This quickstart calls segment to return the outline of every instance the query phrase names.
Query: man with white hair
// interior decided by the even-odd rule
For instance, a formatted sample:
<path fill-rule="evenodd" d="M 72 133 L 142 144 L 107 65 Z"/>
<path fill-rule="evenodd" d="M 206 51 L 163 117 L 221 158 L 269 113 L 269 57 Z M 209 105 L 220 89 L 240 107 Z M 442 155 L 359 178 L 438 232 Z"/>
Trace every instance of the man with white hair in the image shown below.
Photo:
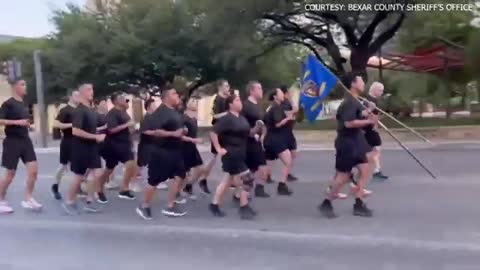
<path fill-rule="evenodd" d="M 381 170 L 380 159 L 380 154 L 382 141 L 379 133 L 377 129 L 379 127 L 376 125 L 371 125 L 366 127 L 365 128 L 365 136 L 367 141 L 372 148 L 372 152 L 370 154 L 373 161 L 374 169 L 373 173 L 373 177 L 380 180 L 385 180 L 389 178 L 383 174 Z M 378 115 L 379 111 L 375 108 L 378 106 L 379 100 L 382 96 L 384 91 L 384 86 L 381 82 L 374 81 L 370 87 L 368 96 L 366 98 L 371 102 L 368 104 L 364 104 L 371 109 L 372 113 Z"/>

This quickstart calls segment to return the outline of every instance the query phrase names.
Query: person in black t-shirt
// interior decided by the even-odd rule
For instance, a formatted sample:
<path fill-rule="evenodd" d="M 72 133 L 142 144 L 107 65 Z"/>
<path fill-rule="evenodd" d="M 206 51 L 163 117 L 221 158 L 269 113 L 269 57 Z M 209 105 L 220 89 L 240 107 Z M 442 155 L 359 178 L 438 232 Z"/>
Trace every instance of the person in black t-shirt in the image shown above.
<path fill-rule="evenodd" d="M 162 104 L 144 122 L 144 134 L 154 137 L 152 144 L 148 165 L 148 184 L 145 188 L 144 202 L 135 210 L 141 217 L 148 220 L 152 219 L 151 208 L 152 201 L 156 192 L 156 187 L 159 183 L 164 182 L 169 179 L 173 179 L 169 189 L 167 207 L 162 210 L 162 213 L 167 216 L 179 217 L 187 214 L 175 202 L 177 196 L 183 186 L 186 173 L 182 149 L 182 138 L 186 133 L 183 122 L 182 116 L 176 109 L 180 102 L 180 99 L 177 92 L 174 88 L 166 88 L 162 92 Z"/>
<path fill-rule="evenodd" d="M 197 198 L 193 193 L 193 184 L 205 173 L 205 169 L 202 158 L 197 148 L 197 144 L 202 143 L 202 139 L 198 137 L 198 121 L 197 117 L 198 113 L 198 97 L 191 96 L 188 100 L 185 106 L 185 111 L 183 115 L 184 124 L 187 130 L 187 132 L 182 139 L 184 141 L 182 146 L 183 148 L 183 154 L 186 170 L 188 173 L 188 181 L 185 186 L 184 191 L 188 195 L 190 199 L 194 200 Z"/>
<path fill-rule="evenodd" d="M 62 197 L 59 191 L 59 185 L 62 180 L 64 174 L 67 169 L 71 159 L 72 137 L 72 126 L 73 114 L 75 109 L 79 102 L 79 92 L 75 90 L 69 93 L 69 100 L 67 105 L 60 110 L 54 122 L 53 127 L 61 130 L 63 134 L 60 144 L 60 166 L 55 176 L 56 181 L 51 188 L 53 195 L 56 200 L 61 200 Z"/>
<path fill-rule="evenodd" d="M 371 149 L 366 140 L 363 130 L 366 126 L 375 125 L 378 121 L 378 116 L 365 109 L 357 98 L 363 92 L 365 84 L 362 77 L 352 74 L 348 74 L 345 78 L 345 86 L 350 88 L 351 94 L 346 95 L 337 112 L 337 137 L 335 141 L 336 157 L 336 174 L 327 197 L 319 207 L 320 212 L 328 218 L 336 218 L 331 201 L 338 198 L 338 193 L 345 184 L 348 183 L 354 167 L 358 169 L 360 174 L 357 184 L 352 191 L 356 198 L 353 210 L 353 215 L 369 217 L 372 216 L 372 212 L 365 204 L 362 199 L 365 195 L 364 189 L 371 175 L 371 170 L 367 154 Z"/>
<path fill-rule="evenodd" d="M 77 194 L 81 187 L 81 183 L 86 179 L 87 173 L 90 169 L 94 179 L 88 183 L 88 193 L 87 202 L 83 209 L 88 212 L 98 212 L 99 210 L 93 204 L 93 196 L 95 189 L 95 185 L 99 184 L 99 179 L 101 172 L 101 161 L 99 151 L 98 143 L 104 142 L 105 134 L 97 134 L 97 125 L 98 123 L 97 114 L 92 107 L 93 95 L 94 93 L 92 84 L 82 84 L 78 89 L 80 96 L 80 103 L 75 109 L 72 124 L 72 135 L 73 133 L 72 144 L 71 170 L 74 174 L 74 178 L 63 206 L 67 214 L 71 215 L 75 215 L 79 213 L 77 203 Z"/>
<path fill-rule="evenodd" d="M 145 134 L 144 135 L 145 128 L 145 124 L 144 124 L 151 115 L 157 108 L 157 105 L 153 99 L 146 100 L 144 105 L 146 113 L 143 119 L 140 124 L 140 137 L 138 146 L 137 151 L 137 165 L 140 169 L 145 167 L 148 165 L 149 155 L 150 148 L 152 147 L 152 143 L 153 137 Z"/>
<path fill-rule="evenodd" d="M 388 179 L 388 176 L 384 175 L 381 170 L 380 156 L 381 154 L 381 147 L 382 141 L 376 125 L 370 125 L 365 128 L 365 134 L 367 141 L 372 148 L 371 156 L 373 163 L 374 168 L 373 175 L 374 178 L 383 180 Z M 371 109 L 372 113 L 379 115 L 379 111 L 375 109 L 379 104 L 379 98 L 381 98 L 383 94 L 384 88 L 383 84 L 377 82 L 373 82 L 369 90 L 369 93 L 366 98 L 370 103 L 364 105 Z"/>
<path fill-rule="evenodd" d="M 297 142 L 294 134 L 293 129 L 295 122 L 296 117 L 298 113 L 298 107 L 294 107 L 291 102 L 289 94 L 288 87 L 283 84 L 280 88 L 284 94 L 285 98 L 282 103 L 282 107 L 283 107 L 286 115 L 293 114 L 292 119 L 287 125 L 288 129 L 287 142 L 288 148 L 290 151 L 292 159 L 292 170 L 293 168 L 293 164 L 297 156 Z M 287 181 L 295 181 L 299 179 L 292 174 L 291 170 L 287 177 Z"/>
<path fill-rule="evenodd" d="M 114 169 L 119 163 L 123 163 L 125 168 L 122 184 L 118 197 L 123 199 L 132 200 L 136 198 L 129 189 L 129 185 L 131 181 L 136 175 L 137 169 L 132 148 L 133 146 L 133 142 L 131 137 L 130 130 L 135 124 L 131 119 L 126 110 L 129 108 L 129 101 L 124 93 L 114 93 L 111 97 L 111 101 L 114 106 L 106 115 L 107 131 L 107 135 L 104 143 L 105 159 L 106 166 L 101 177 L 101 182 L 97 191 L 97 196 L 100 203 L 105 203 L 109 202 L 106 198 L 104 190 L 104 185 L 111 175 Z"/>
<path fill-rule="evenodd" d="M 38 165 L 36 160 L 36 156 L 32 142 L 29 136 L 30 117 L 27 109 L 23 101 L 26 94 L 26 84 L 25 80 L 19 79 L 12 82 L 12 88 L 13 92 L 12 97 L 5 101 L 0 108 L 0 125 L 5 126 L 5 133 L 6 137 L 3 142 L 2 165 L 6 170 L 6 174 L 0 183 L 0 213 L 12 213 L 13 209 L 7 204 L 6 197 L 7 190 L 14 178 L 20 158 L 27 168 L 27 184 L 25 196 L 25 200 L 21 203 L 23 208 L 33 210 L 38 210 L 42 209 L 42 205 L 33 198 L 34 189 L 37 178 Z"/>
<path fill-rule="evenodd" d="M 253 219 L 257 213 L 248 205 L 248 195 L 254 184 L 254 179 L 246 164 L 247 146 L 247 140 L 250 135 L 256 134 L 258 130 L 251 130 L 248 122 L 240 113 L 242 109 L 242 102 L 238 96 L 229 96 L 226 101 L 229 109 L 228 113 L 215 123 L 211 136 L 212 142 L 217 152 L 221 156 L 222 162 L 222 169 L 227 174 L 222 182 L 218 185 L 212 203 L 209 205 L 209 209 L 215 217 L 221 217 L 225 216 L 224 212 L 220 210 L 219 206 L 226 191 L 234 182 L 241 183 L 242 190 L 240 193 L 240 205 L 239 214 L 242 219 Z"/>
<path fill-rule="evenodd" d="M 212 126 L 221 118 L 227 114 L 228 108 L 226 102 L 226 98 L 231 95 L 230 90 L 230 86 L 227 80 L 221 79 L 216 82 L 217 94 L 214 100 L 212 115 L 213 114 Z M 204 179 L 200 180 L 199 184 L 201 189 L 206 195 L 211 193 L 208 187 L 207 182 L 207 178 L 211 172 L 216 162 L 217 156 L 216 150 L 212 143 L 211 148 L 211 152 L 214 156 L 208 163 L 205 169 L 206 171 Z"/>
<path fill-rule="evenodd" d="M 265 122 L 267 129 L 267 133 L 264 140 L 265 153 L 267 160 L 274 161 L 272 160 L 280 159 L 284 165 L 283 175 L 278 184 L 277 189 L 277 193 L 280 195 L 291 195 L 292 191 L 288 188 L 287 181 L 292 165 L 292 157 L 289 148 L 289 134 L 290 130 L 288 125 L 294 118 L 294 114 L 286 114 L 282 104 L 284 101 L 284 92 L 277 88 L 274 92 L 271 93 L 269 98 L 272 102 L 272 104 L 265 115 Z"/>
<path fill-rule="evenodd" d="M 258 133 L 254 133 L 247 139 L 247 158 L 246 162 L 249 169 L 255 176 L 256 181 L 255 190 L 255 196 L 265 198 L 271 196 L 264 191 L 264 186 L 268 172 L 265 154 L 262 143 L 264 137 L 266 133 L 266 129 L 263 122 L 264 114 L 260 103 L 261 103 L 263 96 L 263 91 L 262 86 L 259 82 L 253 81 L 247 85 L 247 91 L 249 94 L 248 98 L 243 103 L 242 115 L 246 118 L 249 123 L 251 130 L 256 129 Z"/>

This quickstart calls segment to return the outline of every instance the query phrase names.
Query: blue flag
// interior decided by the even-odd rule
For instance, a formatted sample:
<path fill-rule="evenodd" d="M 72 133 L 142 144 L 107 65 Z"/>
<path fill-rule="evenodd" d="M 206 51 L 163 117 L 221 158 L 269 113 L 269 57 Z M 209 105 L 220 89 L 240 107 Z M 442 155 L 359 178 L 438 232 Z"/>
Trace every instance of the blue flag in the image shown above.
<path fill-rule="evenodd" d="M 324 65 L 320 63 L 316 57 L 310 54 L 303 66 L 303 72 L 301 82 L 301 86 L 300 103 L 304 110 L 305 117 L 311 122 L 315 121 L 323 108 L 323 101 L 336 84 L 336 78 Z"/>

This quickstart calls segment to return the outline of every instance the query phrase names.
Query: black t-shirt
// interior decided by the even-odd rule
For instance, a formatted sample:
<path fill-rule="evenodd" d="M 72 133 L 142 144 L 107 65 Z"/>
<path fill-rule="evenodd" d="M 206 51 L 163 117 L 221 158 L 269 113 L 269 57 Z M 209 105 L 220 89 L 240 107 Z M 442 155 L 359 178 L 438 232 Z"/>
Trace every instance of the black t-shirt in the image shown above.
<path fill-rule="evenodd" d="M 7 120 L 18 120 L 29 119 L 29 115 L 28 110 L 23 101 L 18 101 L 12 97 L 7 100 L 1 105 L 0 110 L 0 119 Z M 23 138 L 29 138 L 29 134 L 28 127 L 24 126 L 7 125 L 5 128 L 5 133 L 6 137 Z"/>
<path fill-rule="evenodd" d="M 73 119 L 73 115 L 75 108 L 69 104 L 68 105 L 62 108 L 59 112 L 56 118 L 56 120 L 64 124 L 71 124 Z M 64 140 L 65 139 L 71 139 L 72 137 L 72 128 L 67 128 L 62 130 Z"/>
<path fill-rule="evenodd" d="M 153 142 L 153 137 L 145 134 L 143 132 L 147 130 L 146 127 L 146 122 L 148 125 L 148 118 L 152 117 L 151 116 L 151 114 L 147 114 L 149 113 L 145 114 L 144 118 L 140 123 L 140 139 L 139 144 L 145 145 L 150 144 Z"/>
<path fill-rule="evenodd" d="M 293 111 L 293 107 L 290 101 L 291 100 L 285 99 L 281 104 L 282 107 L 285 112 L 292 111 Z M 295 121 L 294 120 L 290 120 L 286 125 L 288 128 L 292 130 L 295 123 Z"/>
<path fill-rule="evenodd" d="M 188 116 L 189 115 L 184 114 L 183 117 L 184 124 L 188 131 L 186 135 L 188 137 L 193 138 L 197 138 L 198 134 L 198 123 L 197 118 Z"/>
<path fill-rule="evenodd" d="M 103 127 L 103 126 L 107 125 L 106 118 L 106 114 L 98 113 L 97 111 L 97 128 Z M 97 134 L 107 134 L 107 130 L 108 129 L 104 128 L 100 130 L 97 129 Z"/>
<path fill-rule="evenodd" d="M 107 129 L 109 130 L 124 124 L 128 123 L 131 119 L 127 112 L 124 110 L 120 110 L 116 108 L 112 108 L 106 115 Z M 106 141 L 110 143 L 117 144 L 131 144 L 131 140 L 130 131 L 128 127 L 116 133 L 112 134 L 107 132 L 107 136 Z"/>
<path fill-rule="evenodd" d="M 263 111 L 261 105 L 257 103 L 253 103 L 253 102 L 247 99 L 247 100 L 243 102 L 243 107 L 242 112 L 241 114 L 245 117 L 249 124 L 250 128 L 256 127 L 256 123 L 259 119 L 263 121 L 264 117 Z M 249 138 L 252 139 L 254 138 Z"/>
<path fill-rule="evenodd" d="M 226 99 L 219 95 L 217 95 L 214 100 L 213 110 L 213 114 L 215 115 L 226 112 L 228 110 L 226 102 Z M 213 119 L 212 121 L 212 125 L 214 125 L 218 119 Z"/>
<path fill-rule="evenodd" d="M 356 138 L 363 134 L 362 128 L 349 128 L 345 127 L 345 122 L 356 120 L 364 119 L 362 112 L 364 109 L 359 101 L 350 95 L 346 95 L 346 96 L 342 102 L 339 107 L 336 115 L 337 123 L 337 128 L 338 136 L 341 137 Z"/>
<path fill-rule="evenodd" d="M 82 104 L 81 104 L 76 107 L 74 111 L 72 124 L 73 128 L 77 128 L 82 130 L 88 133 L 96 134 L 97 127 L 99 122 L 98 121 L 97 112 L 90 108 Z M 82 143 L 89 144 L 96 144 L 96 141 L 79 137 L 73 136 L 74 140 Z M 84 157 L 87 158 L 89 157 Z"/>
<path fill-rule="evenodd" d="M 248 122 L 246 118 L 241 115 L 237 116 L 229 112 L 223 117 L 219 119 L 213 128 L 213 132 L 215 132 L 218 136 L 220 145 L 228 151 L 226 152 L 245 152 L 246 148 L 247 139 L 250 133 L 250 127 Z"/>
<path fill-rule="evenodd" d="M 176 110 L 162 104 L 156 111 L 151 114 L 151 117 L 145 119 L 144 124 L 145 130 L 157 130 L 174 131 L 184 128 L 182 115 Z M 179 149 L 182 143 L 181 138 L 171 137 L 167 137 L 161 138 L 155 137 L 153 141 L 154 145 L 159 147 L 171 149 Z"/>
<path fill-rule="evenodd" d="M 286 114 L 283 106 L 274 102 L 272 106 L 270 108 L 266 113 L 264 119 L 265 117 L 265 124 L 267 128 L 267 132 L 271 134 L 284 134 L 289 131 L 290 131 L 290 127 L 288 127 L 288 124 L 284 125 L 280 127 L 276 127 L 276 125 L 284 119 L 286 118 Z"/>

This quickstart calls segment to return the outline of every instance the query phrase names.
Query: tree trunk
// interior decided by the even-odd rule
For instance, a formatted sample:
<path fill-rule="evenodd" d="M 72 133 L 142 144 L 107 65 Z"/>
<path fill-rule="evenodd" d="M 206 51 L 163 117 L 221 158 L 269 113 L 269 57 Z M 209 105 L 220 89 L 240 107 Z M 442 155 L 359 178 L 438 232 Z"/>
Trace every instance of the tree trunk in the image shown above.
<path fill-rule="evenodd" d="M 467 108 L 467 99 L 468 89 L 467 91 L 466 86 L 465 84 L 462 94 L 462 107 L 465 111 Z"/>
<path fill-rule="evenodd" d="M 368 53 L 368 49 L 356 48 L 351 50 L 350 63 L 352 68 L 352 72 L 356 73 L 362 76 L 366 80 L 368 80 L 367 73 L 366 71 L 369 58 Z"/>
<path fill-rule="evenodd" d="M 420 98 L 419 102 L 419 106 L 418 111 L 419 109 L 418 113 L 419 111 L 419 117 L 422 118 L 423 116 L 424 111 L 425 107 L 425 102 L 423 98 Z"/>

